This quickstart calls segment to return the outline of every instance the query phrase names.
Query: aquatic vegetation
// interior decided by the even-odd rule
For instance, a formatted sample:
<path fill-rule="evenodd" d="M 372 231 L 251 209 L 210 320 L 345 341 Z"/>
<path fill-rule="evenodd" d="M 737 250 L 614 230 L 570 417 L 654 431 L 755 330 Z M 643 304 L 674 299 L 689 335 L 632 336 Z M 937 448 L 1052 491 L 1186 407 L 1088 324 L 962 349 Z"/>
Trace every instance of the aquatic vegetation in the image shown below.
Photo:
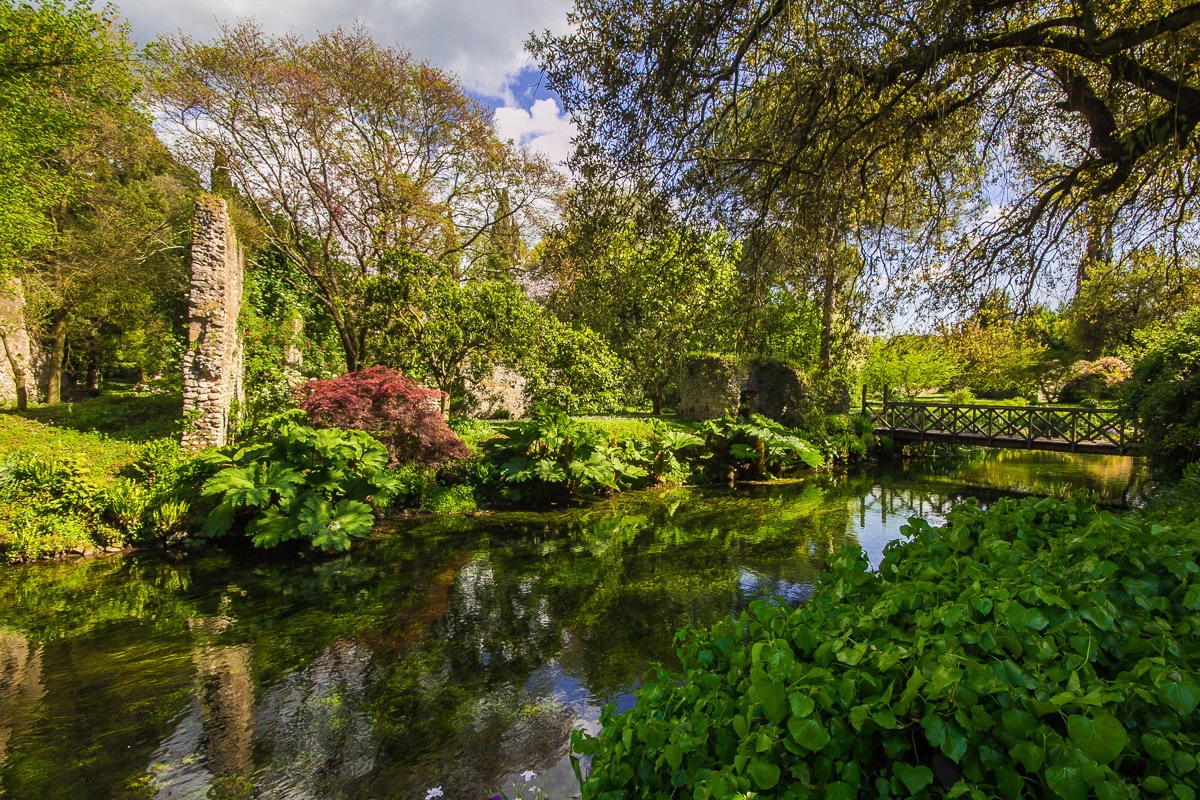
<path fill-rule="evenodd" d="M 600 736 L 574 735 L 574 752 L 593 759 L 582 797 L 650 797 L 687 789 L 699 798 L 730 798 L 749 791 L 763 797 L 993 797 L 1132 798 L 1147 792 L 1194 798 L 1200 779 L 1192 743 L 1200 730 L 1200 683 L 1194 667 L 1200 657 L 1200 573 L 1194 543 L 1199 530 L 1194 523 L 1172 529 L 1135 515 L 1120 518 L 1077 500 L 1001 500 L 988 511 L 967 503 L 954 508 L 941 528 L 915 518 L 905 530 L 912 540 L 890 544 L 878 573 L 870 573 L 862 556 L 848 551 L 822 578 L 812 598 L 799 609 L 757 600 L 746 613 L 702 631 L 686 630 L 677 635 L 682 676 L 662 669 L 639 690 L 636 707 L 625 713 L 604 711 Z"/>

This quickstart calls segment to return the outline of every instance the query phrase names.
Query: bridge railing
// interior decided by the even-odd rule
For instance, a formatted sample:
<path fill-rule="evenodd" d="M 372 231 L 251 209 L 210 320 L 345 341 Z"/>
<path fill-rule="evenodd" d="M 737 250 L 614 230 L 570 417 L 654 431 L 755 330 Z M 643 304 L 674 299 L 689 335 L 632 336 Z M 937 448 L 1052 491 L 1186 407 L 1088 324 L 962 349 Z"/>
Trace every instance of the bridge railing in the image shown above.
<path fill-rule="evenodd" d="M 1062 443 L 1074 449 L 1081 445 L 1124 451 L 1133 431 L 1119 411 L 1078 407 L 1061 407 L 928 403 L 885 399 L 882 405 L 870 409 L 879 427 L 915 436 L 933 436 L 966 442 L 1018 446 L 1022 443 L 1032 448 L 1049 443 Z"/>

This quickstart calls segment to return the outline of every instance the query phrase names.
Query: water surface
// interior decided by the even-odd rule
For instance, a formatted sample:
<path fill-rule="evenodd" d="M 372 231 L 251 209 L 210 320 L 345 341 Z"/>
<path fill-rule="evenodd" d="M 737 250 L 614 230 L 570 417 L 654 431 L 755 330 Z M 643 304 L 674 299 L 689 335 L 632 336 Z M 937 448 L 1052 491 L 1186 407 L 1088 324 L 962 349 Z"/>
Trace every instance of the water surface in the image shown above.
<path fill-rule="evenodd" d="M 683 625 L 708 625 L 765 594 L 802 602 L 833 554 L 845 545 L 863 547 L 874 564 L 913 513 L 937 519 L 968 495 L 988 501 L 1009 490 L 1061 493 L 1084 489 L 1117 504 L 1137 481 L 1133 461 L 1096 456 L 993 453 L 916 466 L 824 476 L 782 486 L 636 492 L 584 509 L 401 521 L 387 526 L 347 555 L 333 558 L 231 555 L 214 549 L 170 561 L 153 553 L 0 570 L 0 796 L 7 798 L 424 798 L 428 788 L 441 786 L 447 798 L 484 799 L 531 769 L 554 797 L 569 797 L 575 784 L 565 757 L 571 728 L 594 729 L 603 703 L 625 706 L 644 671 L 655 662 L 673 666 L 672 637 Z"/>

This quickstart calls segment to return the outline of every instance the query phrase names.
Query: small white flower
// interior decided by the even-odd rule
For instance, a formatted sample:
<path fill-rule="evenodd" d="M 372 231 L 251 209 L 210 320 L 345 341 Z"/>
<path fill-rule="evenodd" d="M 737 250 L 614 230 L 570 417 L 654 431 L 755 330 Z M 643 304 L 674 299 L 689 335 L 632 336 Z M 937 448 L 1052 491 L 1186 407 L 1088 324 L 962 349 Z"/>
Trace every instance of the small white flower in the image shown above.
<path fill-rule="evenodd" d="M 444 796 L 441 785 L 427 790 L 425 800 L 433 800 L 433 798 L 439 798 Z"/>
<path fill-rule="evenodd" d="M 526 782 L 533 780 L 537 776 L 535 772 L 531 770 L 527 770 L 521 774 L 522 779 Z"/>

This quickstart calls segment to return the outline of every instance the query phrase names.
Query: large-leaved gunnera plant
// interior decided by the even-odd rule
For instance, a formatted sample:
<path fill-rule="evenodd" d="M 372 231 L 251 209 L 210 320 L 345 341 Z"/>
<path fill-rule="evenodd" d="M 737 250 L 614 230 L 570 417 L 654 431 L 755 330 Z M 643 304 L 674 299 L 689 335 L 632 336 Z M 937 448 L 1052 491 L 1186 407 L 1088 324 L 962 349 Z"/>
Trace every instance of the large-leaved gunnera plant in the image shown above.
<path fill-rule="evenodd" d="M 390 458 L 386 448 L 366 432 L 331 429 L 318 430 L 289 420 L 274 424 L 269 440 L 222 448 L 200 457 L 220 470 L 203 484 L 202 494 L 220 499 L 208 516 L 203 530 L 211 536 L 224 535 L 241 523 L 257 547 L 269 548 L 297 538 L 308 539 L 314 548 L 331 551 L 349 549 L 352 538 L 366 535 L 375 522 L 376 514 L 402 487 L 386 469 Z"/>

